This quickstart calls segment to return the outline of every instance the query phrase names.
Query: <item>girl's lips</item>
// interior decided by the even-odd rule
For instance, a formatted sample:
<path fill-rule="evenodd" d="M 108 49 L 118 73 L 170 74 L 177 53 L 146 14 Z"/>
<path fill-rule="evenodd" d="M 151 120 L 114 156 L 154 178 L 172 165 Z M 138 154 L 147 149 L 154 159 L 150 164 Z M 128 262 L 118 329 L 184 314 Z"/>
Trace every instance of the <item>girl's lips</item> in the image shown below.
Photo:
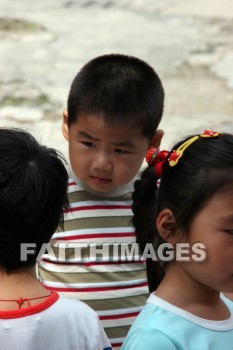
<path fill-rule="evenodd" d="M 91 176 L 91 178 L 95 183 L 100 184 L 107 184 L 111 182 L 111 179 L 101 178 L 93 176 Z"/>

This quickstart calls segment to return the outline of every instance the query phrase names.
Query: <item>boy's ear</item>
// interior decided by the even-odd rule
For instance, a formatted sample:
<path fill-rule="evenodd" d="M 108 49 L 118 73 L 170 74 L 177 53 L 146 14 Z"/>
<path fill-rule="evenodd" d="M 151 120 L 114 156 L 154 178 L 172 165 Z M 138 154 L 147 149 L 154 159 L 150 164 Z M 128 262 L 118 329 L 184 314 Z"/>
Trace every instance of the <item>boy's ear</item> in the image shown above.
<path fill-rule="evenodd" d="M 160 146 L 161 141 L 164 134 L 164 131 L 161 129 L 159 129 L 155 131 L 154 136 L 153 136 L 150 144 L 150 148 L 152 147 L 156 148 Z"/>
<path fill-rule="evenodd" d="M 69 140 L 69 134 L 68 119 L 68 111 L 66 110 L 64 110 L 63 115 L 62 130 L 63 135 L 68 142 Z"/>
<path fill-rule="evenodd" d="M 156 220 L 156 224 L 157 230 L 161 237 L 164 241 L 173 245 L 177 242 L 177 238 L 175 231 L 175 227 L 176 221 L 173 212 L 169 209 L 163 209 L 159 214 Z"/>

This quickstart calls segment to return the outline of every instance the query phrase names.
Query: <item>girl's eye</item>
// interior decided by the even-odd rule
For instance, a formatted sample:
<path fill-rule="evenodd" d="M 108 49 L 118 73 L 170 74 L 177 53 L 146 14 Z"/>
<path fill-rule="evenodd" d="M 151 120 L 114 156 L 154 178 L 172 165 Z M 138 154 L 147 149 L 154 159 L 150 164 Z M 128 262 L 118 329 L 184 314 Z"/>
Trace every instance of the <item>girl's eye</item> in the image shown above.
<path fill-rule="evenodd" d="M 82 142 L 83 145 L 89 148 L 93 148 L 96 146 L 91 142 Z"/>
<path fill-rule="evenodd" d="M 130 152 L 123 150 L 119 149 L 115 149 L 114 152 L 120 154 L 126 154 Z"/>
<path fill-rule="evenodd" d="M 233 230 L 225 230 L 226 233 L 233 235 Z"/>

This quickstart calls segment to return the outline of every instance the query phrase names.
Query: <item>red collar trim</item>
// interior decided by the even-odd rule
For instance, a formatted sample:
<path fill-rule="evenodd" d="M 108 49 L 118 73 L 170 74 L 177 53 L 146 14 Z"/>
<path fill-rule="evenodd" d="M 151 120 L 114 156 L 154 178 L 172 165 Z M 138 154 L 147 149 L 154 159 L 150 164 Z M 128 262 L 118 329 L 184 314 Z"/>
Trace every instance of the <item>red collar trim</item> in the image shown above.
<path fill-rule="evenodd" d="M 59 296 L 57 292 L 53 291 L 49 297 L 47 299 L 40 303 L 36 305 L 29 307 L 20 309 L 3 311 L 0 310 L 0 319 L 10 319 L 23 317 L 39 313 L 39 312 L 43 311 L 48 308 L 56 302 L 59 298 Z"/>

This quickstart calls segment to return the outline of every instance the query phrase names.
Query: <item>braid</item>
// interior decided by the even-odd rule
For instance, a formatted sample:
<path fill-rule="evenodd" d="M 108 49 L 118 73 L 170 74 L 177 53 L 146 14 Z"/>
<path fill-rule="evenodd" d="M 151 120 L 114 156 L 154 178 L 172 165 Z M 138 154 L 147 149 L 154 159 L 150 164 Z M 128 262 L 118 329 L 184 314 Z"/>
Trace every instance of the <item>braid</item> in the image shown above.
<path fill-rule="evenodd" d="M 157 251 L 157 247 L 160 242 L 160 238 L 157 233 L 155 227 L 154 217 L 155 207 L 155 198 L 158 190 L 157 183 L 158 178 L 156 178 L 154 167 L 147 167 L 141 175 L 141 179 L 136 181 L 134 187 L 134 192 L 132 197 L 133 201 L 132 210 L 134 215 L 133 216 L 132 221 L 135 228 L 136 241 L 139 245 L 140 251 L 143 255 L 147 243 L 152 243 L 156 253 Z M 162 280 L 164 276 L 164 271 L 160 261 L 155 261 L 148 257 L 146 260 L 147 275 L 149 290 L 150 293 L 154 291 L 158 286 Z"/>
<path fill-rule="evenodd" d="M 136 181 L 134 185 L 134 191 L 132 197 L 133 201 L 132 210 L 134 214 L 132 220 L 135 230 L 136 240 L 139 245 L 142 254 L 147 243 L 153 243 L 154 235 L 154 225 L 152 221 L 153 219 L 155 196 L 157 189 L 156 180 L 153 167 L 147 167 L 141 175 L 141 179 Z"/>
<path fill-rule="evenodd" d="M 133 201 L 132 210 L 134 215 L 132 221 L 135 228 L 136 241 L 139 245 L 140 251 L 143 254 L 146 244 L 151 243 L 154 245 L 155 235 L 156 237 L 155 228 L 154 217 L 155 201 L 155 197 L 158 189 L 157 186 L 157 179 L 154 171 L 154 167 L 147 167 L 141 175 L 141 179 L 136 181 L 134 187 L 134 192 L 132 197 Z M 150 293 L 155 290 L 162 279 L 164 275 L 159 262 L 155 261 L 151 259 L 146 259 L 147 275 L 149 290 Z"/>

